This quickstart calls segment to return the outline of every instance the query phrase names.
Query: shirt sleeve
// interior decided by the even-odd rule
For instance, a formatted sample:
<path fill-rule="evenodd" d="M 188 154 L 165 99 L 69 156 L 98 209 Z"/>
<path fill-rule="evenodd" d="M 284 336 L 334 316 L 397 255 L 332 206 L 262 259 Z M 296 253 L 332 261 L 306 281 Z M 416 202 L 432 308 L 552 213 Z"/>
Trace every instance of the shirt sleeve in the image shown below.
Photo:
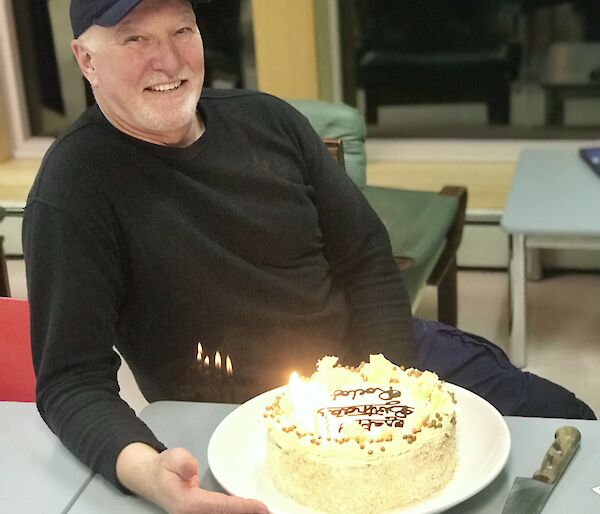
<path fill-rule="evenodd" d="M 113 347 L 116 337 L 119 307 L 124 297 L 125 287 L 118 242 L 101 224 L 81 220 L 42 199 L 33 199 L 27 204 L 23 227 L 23 245 L 27 271 L 27 281 L 31 315 L 31 345 L 37 381 L 36 400 L 41 416 L 66 447 L 85 464 L 122 490 L 116 475 L 116 459 L 123 448 L 132 442 L 143 442 L 161 451 L 166 448 L 120 397 L 117 376 L 120 360 Z"/>
<path fill-rule="evenodd" d="M 335 281 L 344 291 L 351 310 L 350 336 L 361 358 L 366 359 L 370 353 L 384 353 L 386 357 L 401 365 L 412 366 L 415 360 L 412 336 L 412 315 L 409 297 L 393 255 L 389 238 L 385 227 L 361 192 L 343 169 L 329 153 L 322 141 L 303 116 L 298 115 L 298 124 L 301 134 L 299 138 L 305 158 L 308 180 L 313 187 L 324 244 L 324 251 L 333 271 Z"/>

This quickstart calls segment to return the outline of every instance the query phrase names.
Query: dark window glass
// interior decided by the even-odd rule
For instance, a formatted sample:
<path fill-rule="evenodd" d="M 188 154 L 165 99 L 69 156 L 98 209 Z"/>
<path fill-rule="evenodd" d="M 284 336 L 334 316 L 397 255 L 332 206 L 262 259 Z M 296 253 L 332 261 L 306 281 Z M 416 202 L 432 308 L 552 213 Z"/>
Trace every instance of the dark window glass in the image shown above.
<path fill-rule="evenodd" d="M 345 101 L 358 106 L 364 111 L 371 136 L 443 138 L 584 138 L 597 136 L 600 126 L 600 7 L 597 0 L 339 0 Z"/>

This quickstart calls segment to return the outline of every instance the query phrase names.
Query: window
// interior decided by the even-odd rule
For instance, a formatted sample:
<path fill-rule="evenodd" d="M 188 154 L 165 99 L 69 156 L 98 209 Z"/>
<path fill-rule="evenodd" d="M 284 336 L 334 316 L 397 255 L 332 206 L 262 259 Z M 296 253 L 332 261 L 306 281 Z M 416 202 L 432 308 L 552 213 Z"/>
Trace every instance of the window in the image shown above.
<path fill-rule="evenodd" d="M 0 50 L 2 50 L 1 69 L 6 94 L 17 157 L 40 157 L 55 137 L 79 117 L 83 110 L 94 101 L 88 83 L 83 78 L 70 49 L 72 34 L 69 19 L 69 0 L 0 0 Z M 255 87 L 255 79 L 250 4 L 249 0 L 220 0 L 210 4 L 197 6 L 198 21 L 205 45 L 206 73 L 205 85 L 224 87 Z"/>
<path fill-rule="evenodd" d="M 367 118 L 369 136 L 375 138 L 454 140 L 581 140 L 597 138 L 600 133 L 600 12 L 596 0 L 418 0 L 339 0 L 344 100 L 361 108 Z"/>

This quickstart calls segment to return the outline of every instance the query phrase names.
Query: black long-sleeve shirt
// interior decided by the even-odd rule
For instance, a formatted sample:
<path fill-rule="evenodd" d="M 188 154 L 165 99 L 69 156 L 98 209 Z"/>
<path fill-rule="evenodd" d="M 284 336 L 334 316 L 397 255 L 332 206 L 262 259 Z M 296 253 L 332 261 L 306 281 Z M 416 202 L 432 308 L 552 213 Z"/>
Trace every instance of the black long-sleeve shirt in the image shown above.
<path fill-rule="evenodd" d="M 200 139 L 187 148 L 169 148 L 142 142 L 120 132 L 107 121 L 97 107 L 92 107 L 49 149 L 30 194 L 25 213 L 23 238 L 32 322 L 31 332 L 39 411 L 50 427 L 83 462 L 118 485 L 114 467 L 118 454 L 129 442 L 142 441 L 160 450 L 163 446 L 119 396 L 116 375 L 120 362 L 113 346 L 126 358 L 147 400 L 188 399 L 196 364 L 196 343 L 201 342 L 206 354 L 230 355 L 243 399 L 285 382 L 293 369 L 310 374 L 317 359 L 329 353 L 352 365 L 379 351 L 398 363 L 412 362 L 410 305 L 392 256 L 386 231 L 353 183 L 330 156 L 306 119 L 281 100 L 257 92 L 205 90 L 198 107 L 207 129 Z M 215 390 L 202 390 L 202 399 L 220 400 Z"/>

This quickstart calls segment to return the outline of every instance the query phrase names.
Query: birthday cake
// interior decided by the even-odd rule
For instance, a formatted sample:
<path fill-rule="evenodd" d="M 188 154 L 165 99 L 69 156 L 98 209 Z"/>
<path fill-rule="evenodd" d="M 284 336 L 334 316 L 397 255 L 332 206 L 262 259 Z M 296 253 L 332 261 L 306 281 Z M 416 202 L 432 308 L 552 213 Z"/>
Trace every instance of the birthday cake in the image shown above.
<path fill-rule="evenodd" d="M 330 514 L 375 514 L 410 505 L 432 496 L 446 485 L 452 477 L 457 464 L 455 402 L 454 395 L 435 373 L 398 367 L 380 355 L 371 355 L 369 363 L 363 363 L 356 368 L 343 367 L 337 364 L 337 357 L 325 357 L 318 362 L 316 371 L 309 379 L 292 375 L 288 385 L 266 409 L 264 415 L 267 427 L 267 469 L 274 486 L 281 492 L 315 511 Z"/>

